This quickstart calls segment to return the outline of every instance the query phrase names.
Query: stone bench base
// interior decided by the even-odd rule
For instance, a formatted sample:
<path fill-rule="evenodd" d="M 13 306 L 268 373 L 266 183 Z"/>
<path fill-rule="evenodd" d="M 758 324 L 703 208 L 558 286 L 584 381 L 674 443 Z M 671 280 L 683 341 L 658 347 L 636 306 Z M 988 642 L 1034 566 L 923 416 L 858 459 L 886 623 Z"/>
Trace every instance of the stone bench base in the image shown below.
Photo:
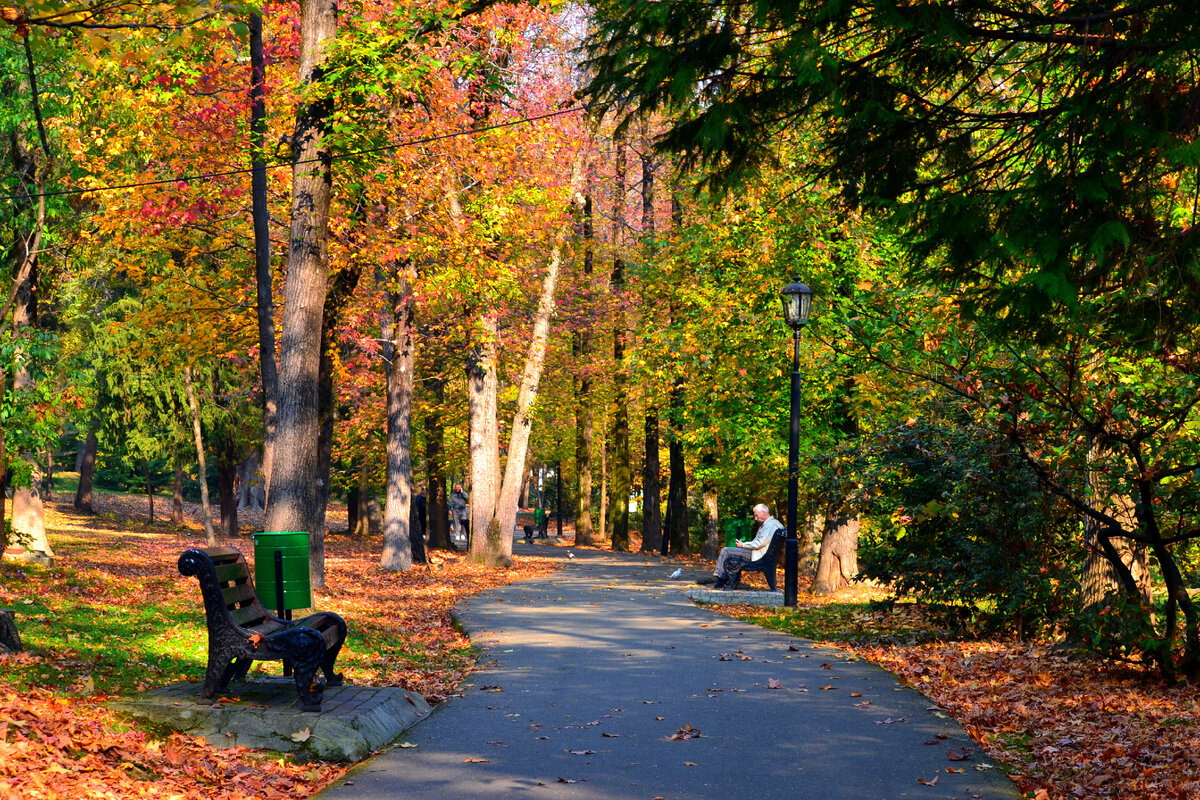
<path fill-rule="evenodd" d="M 232 687 L 229 695 L 237 700 L 198 704 L 200 683 L 182 683 L 108 703 L 116 712 L 158 726 L 201 737 L 216 747 L 242 746 L 286 752 L 295 752 L 326 761 L 359 761 L 388 744 L 431 711 L 421 695 L 398 688 L 343 685 L 326 689 L 320 712 L 302 712 L 292 679 L 272 676 Z"/>
<path fill-rule="evenodd" d="M 783 605 L 783 592 L 778 590 L 774 591 L 742 589 L 734 590 L 726 590 L 714 589 L 708 586 L 698 586 L 684 590 L 684 594 L 695 601 L 717 604 L 742 604 L 757 605 L 767 607 L 779 607 Z"/>

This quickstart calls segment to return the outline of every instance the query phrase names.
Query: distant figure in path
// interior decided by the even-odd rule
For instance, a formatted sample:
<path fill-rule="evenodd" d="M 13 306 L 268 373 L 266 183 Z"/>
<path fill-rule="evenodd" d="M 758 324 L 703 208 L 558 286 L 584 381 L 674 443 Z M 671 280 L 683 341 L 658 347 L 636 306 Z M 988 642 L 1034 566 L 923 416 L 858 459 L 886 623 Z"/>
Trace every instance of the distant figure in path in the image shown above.
<path fill-rule="evenodd" d="M 466 537 L 469 519 L 468 514 L 468 505 L 469 499 L 461 484 L 455 484 L 453 489 L 448 498 L 453 534 L 456 538 Z"/>
<path fill-rule="evenodd" d="M 712 588 L 721 589 L 728 588 L 728 583 L 725 565 L 729 558 L 742 558 L 752 562 L 760 559 L 766 552 L 776 531 L 783 528 L 783 524 L 770 515 L 769 507 L 760 503 L 753 508 L 754 519 L 761 525 L 753 540 L 740 540 L 735 542 L 735 546 L 722 548 L 717 559 L 714 574 L 717 580 Z"/>
<path fill-rule="evenodd" d="M 538 538 L 547 538 L 547 530 L 548 516 L 544 508 L 539 504 L 535 509 L 534 516 L 535 524 L 538 534 Z"/>

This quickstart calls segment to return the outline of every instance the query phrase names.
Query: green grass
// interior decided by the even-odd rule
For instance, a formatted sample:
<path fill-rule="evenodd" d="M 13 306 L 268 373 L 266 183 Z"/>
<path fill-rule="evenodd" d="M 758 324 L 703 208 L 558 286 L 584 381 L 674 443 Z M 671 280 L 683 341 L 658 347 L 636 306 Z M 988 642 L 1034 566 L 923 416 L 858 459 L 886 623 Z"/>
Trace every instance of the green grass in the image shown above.
<path fill-rule="evenodd" d="M 737 616 L 760 625 L 811 640 L 856 643 L 870 643 L 883 640 L 906 642 L 926 641 L 940 636 L 942 632 L 926 622 L 915 604 L 897 603 L 891 610 L 880 610 L 869 601 L 859 602 L 827 603 L 800 605 L 795 608 L 758 609 Z"/>

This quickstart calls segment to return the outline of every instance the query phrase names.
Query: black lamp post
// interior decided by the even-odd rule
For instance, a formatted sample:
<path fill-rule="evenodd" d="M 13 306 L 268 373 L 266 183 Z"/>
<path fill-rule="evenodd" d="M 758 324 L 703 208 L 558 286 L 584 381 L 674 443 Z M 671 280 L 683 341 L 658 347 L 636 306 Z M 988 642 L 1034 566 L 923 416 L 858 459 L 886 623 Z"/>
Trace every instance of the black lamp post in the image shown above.
<path fill-rule="evenodd" d="M 794 347 L 791 382 L 787 533 L 785 556 L 784 606 L 795 607 L 797 603 L 798 585 L 798 564 L 797 509 L 798 501 L 800 380 L 799 361 L 801 333 L 803 328 L 809 321 L 811 306 L 812 290 L 796 278 L 782 290 L 781 295 L 785 321 L 793 329 Z"/>

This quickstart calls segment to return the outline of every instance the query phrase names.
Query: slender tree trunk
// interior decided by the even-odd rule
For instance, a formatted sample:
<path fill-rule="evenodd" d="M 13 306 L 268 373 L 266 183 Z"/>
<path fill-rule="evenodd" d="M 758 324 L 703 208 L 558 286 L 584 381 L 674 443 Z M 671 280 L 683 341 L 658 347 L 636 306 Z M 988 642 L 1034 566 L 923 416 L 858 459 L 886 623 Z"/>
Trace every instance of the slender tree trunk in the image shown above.
<path fill-rule="evenodd" d="M 686 466 L 683 447 L 684 383 L 683 377 L 677 377 L 671 390 L 671 405 L 669 451 L 669 502 L 670 529 L 667 536 L 671 553 L 675 555 L 685 555 L 691 553 L 687 499 L 687 483 Z"/>
<path fill-rule="evenodd" d="M 182 526 L 184 522 L 183 492 L 184 484 L 184 468 L 178 445 L 173 455 L 173 486 L 171 519 L 174 526 Z"/>
<path fill-rule="evenodd" d="M 599 496 L 600 500 L 599 519 L 599 529 L 601 537 L 608 537 L 610 534 L 608 508 L 608 468 L 609 460 L 608 456 L 610 444 L 606 433 L 600 446 L 601 462 L 601 483 Z M 603 430 L 608 431 L 608 422 L 607 415 L 605 415 Z"/>
<path fill-rule="evenodd" d="M 631 487 L 631 466 L 630 462 L 628 408 L 629 378 L 626 351 L 628 328 L 625 307 L 625 265 L 621 256 L 624 237 L 626 178 L 626 144 L 622 138 L 616 137 L 614 141 L 616 155 L 612 241 L 615 252 L 611 277 L 611 286 L 618 310 L 614 319 L 613 348 L 614 388 L 611 413 L 612 427 L 610 439 L 612 443 L 612 457 L 609 510 L 612 516 L 612 550 L 624 552 L 629 550 L 629 499 Z"/>
<path fill-rule="evenodd" d="M 717 483 L 714 479 L 717 466 L 717 456 L 710 450 L 704 450 L 702 457 L 703 468 L 701 484 L 703 509 L 704 541 L 701 552 L 703 559 L 716 560 L 723 545 L 719 530 L 719 499 Z"/>
<path fill-rule="evenodd" d="M 661 549 L 663 525 L 660 491 L 660 480 L 661 466 L 659 448 L 659 432 L 660 422 L 657 408 L 650 406 L 645 417 L 645 452 L 643 474 L 643 518 L 641 553 L 658 553 Z"/>
<path fill-rule="evenodd" d="M 325 548 L 326 514 L 329 496 L 332 465 L 332 449 L 335 420 L 334 375 L 334 362 L 335 332 L 341 320 L 346 303 L 356 288 L 361 274 L 361 267 L 354 261 L 335 273 L 325 300 L 325 306 L 322 318 L 321 351 L 318 379 L 318 414 L 319 426 L 318 449 L 318 471 L 313 493 L 316 498 L 315 525 L 310 531 L 310 574 L 313 588 L 325 588 Z"/>
<path fill-rule="evenodd" d="M 327 97 L 301 103 L 292 140 L 294 164 L 291 216 L 278 383 L 278 413 L 266 525 L 268 531 L 308 531 L 313 549 L 323 550 L 323 509 L 319 495 L 326 490 L 319 468 L 319 387 L 323 317 L 328 275 L 327 239 L 332 183 L 331 154 L 324 141 L 332 112 L 332 103 Z M 301 0 L 301 28 L 299 86 L 302 91 L 323 80 L 323 63 L 337 27 L 337 0 Z M 323 561 L 313 554 L 320 574 L 314 574 L 313 586 L 323 586 Z"/>
<path fill-rule="evenodd" d="M 411 425 L 413 381 L 415 358 L 413 298 L 410 267 L 406 265 L 396 276 L 396 289 L 389 292 L 388 316 L 381 337 L 384 341 L 383 356 L 386 364 L 387 406 L 387 492 L 384 513 L 383 548 L 380 565 L 385 569 L 409 570 L 413 564 L 411 535 L 412 513 Z"/>
<path fill-rule="evenodd" d="M 278 393 L 274 312 L 270 243 L 268 193 L 264 147 L 267 129 L 265 106 L 265 65 L 262 34 L 262 16 L 252 12 L 249 17 L 251 80 L 249 92 L 251 111 L 250 137 L 252 218 L 254 234 L 255 270 L 257 289 L 256 300 L 260 357 L 260 370 L 263 394 L 263 420 L 264 430 L 262 471 L 265 485 L 269 487 L 274 456 L 277 421 Z"/>
<path fill-rule="evenodd" d="M 194 442 L 197 452 L 203 521 L 208 546 L 215 546 L 217 542 L 212 519 L 212 513 L 207 482 L 207 470 L 205 453 L 203 444 L 199 404 L 194 388 L 191 366 L 187 364 L 184 368 L 185 384 L 189 406 L 191 411 Z"/>
<path fill-rule="evenodd" d="M 88 514 L 94 514 L 92 502 L 95 466 L 98 444 L 95 424 L 89 426 L 88 432 L 83 444 L 79 461 L 79 479 L 76 494 L 73 503 L 75 509 Z"/>
<path fill-rule="evenodd" d="M 443 454 L 444 450 L 444 429 L 441 412 L 445 397 L 445 379 L 437 375 L 423 378 L 429 407 L 424 418 L 425 438 L 425 454 L 427 494 L 428 543 L 430 548 L 446 550 L 453 549 L 448 530 L 447 486 L 444 474 Z"/>
<path fill-rule="evenodd" d="M 576 440 L 575 444 L 578 493 L 575 524 L 575 541 L 577 545 L 590 546 L 596 543 L 592 520 L 592 485 L 593 481 L 591 456 L 594 432 L 591 365 L 593 331 L 590 320 L 590 308 L 585 310 L 586 321 L 575 337 L 575 348 L 576 363 L 582 365 L 582 371 L 577 381 L 576 400 Z M 583 200 L 584 282 L 589 285 L 594 267 L 594 214 L 590 190 Z"/>
<path fill-rule="evenodd" d="M 815 573 L 817 558 L 817 541 L 823 530 L 825 519 L 823 515 L 816 514 L 807 520 L 801 532 L 801 540 L 799 545 L 798 566 L 798 575 L 811 577 Z"/>
<path fill-rule="evenodd" d="M 151 525 L 155 522 L 154 503 L 154 488 L 150 461 L 147 459 L 144 463 L 144 484 L 148 499 L 148 521 Z"/>

